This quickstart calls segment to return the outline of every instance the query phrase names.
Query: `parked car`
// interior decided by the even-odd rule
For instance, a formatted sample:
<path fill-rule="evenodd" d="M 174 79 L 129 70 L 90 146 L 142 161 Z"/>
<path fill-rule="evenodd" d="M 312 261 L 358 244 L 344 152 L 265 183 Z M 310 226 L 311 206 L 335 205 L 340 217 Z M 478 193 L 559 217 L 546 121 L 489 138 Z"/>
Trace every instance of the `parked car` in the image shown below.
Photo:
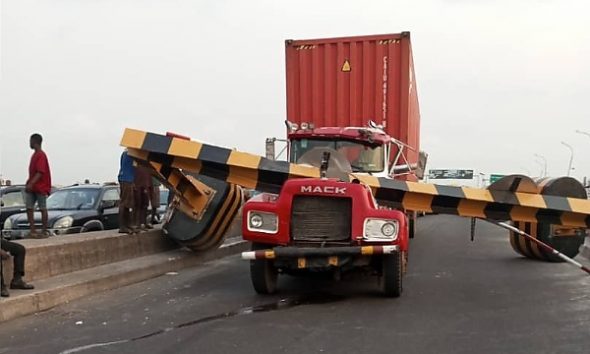
<path fill-rule="evenodd" d="M 91 184 L 68 186 L 51 194 L 47 201 L 49 231 L 53 235 L 60 235 L 112 229 L 118 228 L 118 214 L 119 190 L 116 184 L 95 185 Z M 8 217 L 4 223 L 3 236 L 8 239 L 15 239 L 24 238 L 28 233 L 30 229 L 26 213 L 19 213 Z M 38 211 L 34 215 L 36 229 L 41 230 L 41 215 Z"/>
<path fill-rule="evenodd" d="M 167 210 L 168 206 L 168 202 L 169 190 L 167 189 L 161 188 L 159 192 L 160 192 L 160 204 L 158 208 L 157 207 L 156 215 L 157 223 L 161 223 L 163 220 Z"/>
<path fill-rule="evenodd" d="M 26 212 L 25 193 L 25 185 L 15 185 L 11 186 L 3 187 L 0 190 L 0 230 L 2 230 L 4 223 L 8 217 L 15 214 L 20 213 Z M 57 189 L 53 186 L 51 191 L 52 193 Z"/>
<path fill-rule="evenodd" d="M 2 229 L 5 221 L 9 216 L 19 213 L 26 212 L 25 199 L 25 185 L 16 185 L 14 186 L 3 187 L 0 190 L 0 230 Z"/>

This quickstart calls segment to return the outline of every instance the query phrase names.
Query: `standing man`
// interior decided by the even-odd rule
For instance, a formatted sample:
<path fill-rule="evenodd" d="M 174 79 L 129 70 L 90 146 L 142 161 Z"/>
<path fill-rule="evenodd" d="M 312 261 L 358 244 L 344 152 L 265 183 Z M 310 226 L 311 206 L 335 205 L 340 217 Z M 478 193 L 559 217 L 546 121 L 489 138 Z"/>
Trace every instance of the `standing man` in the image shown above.
<path fill-rule="evenodd" d="M 142 229 L 151 229 L 154 227 L 148 222 L 147 215 L 147 210 L 149 205 L 153 187 L 152 182 L 152 177 L 148 168 L 140 165 L 138 165 L 135 174 L 135 204 L 137 208 L 137 226 Z"/>
<path fill-rule="evenodd" d="M 8 260 L 10 256 L 14 257 L 14 262 L 13 277 L 9 287 L 12 289 L 17 289 L 28 290 L 35 289 L 33 285 L 26 283 L 23 279 L 25 272 L 25 260 L 26 250 L 24 246 L 18 243 L 0 239 L 0 260 Z M 0 292 L 0 296 L 4 297 L 8 297 L 9 293 L 4 281 L 4 276 L 0 272 L 1 283 Z"/>
<path fill-rule="evenodd" d="M 28 221 L 30 226 L 30 231 L 28 237 L 33 238 L 45 238 L 49 236 L 48 230 L 48 218 L 47 214 L 46 201 L 51 189 L 51 175 L 48 160 L 46 155 L 42 148 L 42 136 L 39 134 L 33 134 L 30 138 L 30 148 L 34 150 L 29 166 L 29 177 L 26 184 L 26 204 Z M 37 204 L 41 212 L 42 218 L 42 232 L 38 235 L 34 221 L 34 212 L 35 204 Z"/>
<path fill-rule="evenodd" d="M 135 168 L 133 164 L 133 159 L 128 154 L 128 152 L 126 148 L 122 154 L 120 160 L 120 168 L 118 178 L 120 189 L 119 216 L 119 232 L 130 234 L 135 232 L 134 226 L 136 210 L 134 191 Z"/>

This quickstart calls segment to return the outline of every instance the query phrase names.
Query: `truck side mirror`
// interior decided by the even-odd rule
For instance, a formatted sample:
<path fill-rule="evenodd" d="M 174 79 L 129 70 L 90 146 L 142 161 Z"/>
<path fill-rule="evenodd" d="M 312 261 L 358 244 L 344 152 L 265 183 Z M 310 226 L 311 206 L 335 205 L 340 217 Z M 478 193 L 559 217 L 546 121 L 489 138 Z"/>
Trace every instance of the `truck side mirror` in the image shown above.
<path fill-rule="evenodd" d="M 266 141 L 266 154 L 265 154 L 267 159 L 274 160 L 275 160 L 276 155 L 275 154 L 275 139 L 273 138 L 267 138 Z"/>
<path fill-rule="evenodd" d="M 420 179 L 423 179 L 425 174 L 426 167 L 428 156 L 427 152 L 421 151 L 420 150 L 419 154 L 417 167 L 415 172 L 417 177 Z"/>

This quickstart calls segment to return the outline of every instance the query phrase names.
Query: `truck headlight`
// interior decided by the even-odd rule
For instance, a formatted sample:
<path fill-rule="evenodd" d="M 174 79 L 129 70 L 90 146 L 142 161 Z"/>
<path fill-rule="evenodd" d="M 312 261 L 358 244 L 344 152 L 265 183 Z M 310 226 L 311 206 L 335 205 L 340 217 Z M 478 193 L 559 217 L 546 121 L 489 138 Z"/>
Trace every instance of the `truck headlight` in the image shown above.
<path fill-rule="evenodd" d="M 397 240 L 399 228 L 399 224 L 397 220 L 377 219 L 365 219 L 364 230 L 364 240 L 370 242 L 385 242 Z"/>
<path fill-rule="evenodd" d="M 267 233 L 276 233 L 278 230 L 278 217 L 276 214 L 268 212 L 252 211 L 248 211 L 248 230 L 251 231 Z"/>
<path fill-rule="evenodd" d="M 391 222 L 387 222 L 382 225 L 381 230 L 382 234 L 387 237 L 391 237 L 395 234 L 397 229 L 395 225 Z"/>
<path fill-rule="evenodd" d="M 12 222 L 10 218 L 7 218 L 4 223 L 4 224 L 3 228 L 7 230 L 10 229 L 12 229 Z"/>
<path fill-rule="evenodd" d="M 73 219 L 71 216 L 66 216 L 59 219 L 53 224 L 53 228 L 59 229 L 72 227 Z"/>
<path fill-rule="evenodd" d="M 254 228 L 261 228 L 263 224 L 263 219 L 261 215 L 257 214 L 252 214 L 250 217 L 250 225 Z"/>

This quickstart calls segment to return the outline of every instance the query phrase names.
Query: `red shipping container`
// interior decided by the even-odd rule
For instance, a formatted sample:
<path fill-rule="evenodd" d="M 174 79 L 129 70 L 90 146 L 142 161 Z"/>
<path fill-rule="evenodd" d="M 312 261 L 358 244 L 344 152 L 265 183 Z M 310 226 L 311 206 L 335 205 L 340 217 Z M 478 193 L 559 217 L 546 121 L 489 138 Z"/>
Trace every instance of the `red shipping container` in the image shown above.
<path fill-rule="evenodd" d="M 317 127 L 346 127 L 353 126 L 366 127 L 370 120 L 384 126 L 386 133 L 410 146 L 406 153 L 410 163 L 417 163 L 420 140 L 420 116 L 409 31 L 398 34 L 392 34 L 339 38 L 304 40 L 286 40 L 287 120 L 299 124 L 303 122 L 313 123 Z"/>

